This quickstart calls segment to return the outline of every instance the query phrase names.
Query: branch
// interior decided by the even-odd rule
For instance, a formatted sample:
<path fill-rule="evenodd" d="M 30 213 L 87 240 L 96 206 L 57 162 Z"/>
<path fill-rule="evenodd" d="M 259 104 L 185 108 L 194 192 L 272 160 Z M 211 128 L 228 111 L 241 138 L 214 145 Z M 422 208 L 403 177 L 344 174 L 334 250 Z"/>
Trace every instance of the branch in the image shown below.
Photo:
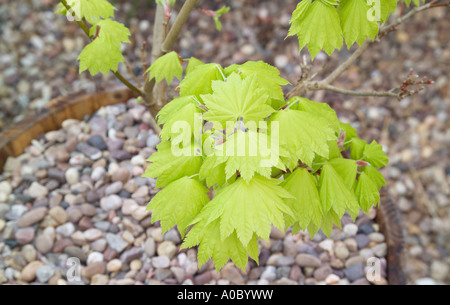
<path fill-rule="evenodd" d="M 356 96 L 365 96 L 386 97 L 395 97 L 399 99 L 400 95 L 393 92 L 393 90 L 384 92 L 372 91 L 365 92 L 363 91 L 357 91 L 340 88 L 330 85 L 319 82 L 316 82 L 309 86 L 308 87 L 309 90 L 325 90 L 334 92 L 347 95 Z"/>
<path fill-rule="evenodd" d="M 169 52 L 173 47 L 191 13 L 200 0 L 186 0 L 166 38 L 164 37 L 165 27 L 165 12 L 163 7 L 159 5 L 157 7 L 154 31 L 154 41 L 151 61 L 153 62 L 158 58 Z M 149 81 L 147 77 L 144 87 L 144 90 L 146 98 L 146 105 L 150 108 L 153 115 L 157 113 L 163 105 L 154 105 L 157 103 L 153 94 L 154 89 L 156 84 L 154 79 Z"/>
<path fill-rule="evenodd" d="M 182 8 L 179 13 L 179 14 L 167 36 L 161 48 L 159 56 L 161 56 L 171 51 L 184 25 L 187 21 L 191 13 L 200 1 L 201 0 L 186 0 Z"/>
<path fill-rule="evenodd" d="M 287 99 L 297 95 L 304 95 L 309 90 L 328 90 L 344 94 L 360 96 L 388 96 L 401 98 L 405 95 L 400 94 L 396 94 L 391 91 L 385 92 L 362 92 L 343 89 L 332 86 L 330 85 L 353 65 L 358 58 L 373 44 L 380 41 L 380 39 L 392 31 L 401 24 L 418 13 L 436 7 L 445 7 L 450 6 L 450 2 L 446 3 L 436 4 L 437 0 L 431 2 L 419 7 L 414 8 L 402 17 L 398 18 L 390 24 L 381 28 L 377 39 L 373 40 L 367 40 L 348 58 L 333 71 L 323 80 L 319 82 L 312 82 L 312 78 L 305 80 L 300 80 L 287 94 Z"/>
<path fill-rule="evenodd" d="M 116 78 L 120 81 L 131 90 L 137 94 L 141 96 L 145 95 L 143 91 L 136 87 L 125 79 L 119 72 L 113 72 Z M 91 41 L 94 39 L 89 35 L 89 30 L 86 25 L 86 24 L 79 20 L 76 19 L 78 19 L 75 13 L 76 12 L 72 12 L 72 15 L 75 19 L 80 28 L 81 28 Z M 60 0 L 61 2 L 67 10 L 69 13 L 71 9 L 66 0 Z"/>

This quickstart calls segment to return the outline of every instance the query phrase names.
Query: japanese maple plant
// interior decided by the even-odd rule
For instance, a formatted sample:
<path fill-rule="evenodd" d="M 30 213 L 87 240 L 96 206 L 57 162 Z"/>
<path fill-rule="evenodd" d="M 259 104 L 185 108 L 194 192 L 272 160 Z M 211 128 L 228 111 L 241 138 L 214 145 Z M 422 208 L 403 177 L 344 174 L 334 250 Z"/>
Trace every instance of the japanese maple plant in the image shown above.
<path fill-rule="evenodd" d="M 355 219 L 361 210 L 367 213 L 380 202 L 379 190 L 386 182 L 378 170 L 388 163 L 387 155 L 376 141 L 369 143 L 357 137 L 357 132 L 351 125 L 341 122 L 329 105 L 302 97 L 310 90 L 327 90 L 342 94 L 361 96 L 385 96 L 400 99 L 415 94 L 431 81 L 410 73 L 402 85 L 385 92 L 354 91 L 332 86 L 333 82 L 355 62 L 367 48 L 376 43 L 411 16 L 431 8 L 449 5 L 435 1 L 423 4 L 415 0 L 413 9 L 408 0 L 401 4 L 401 13 L 389 18 L 396 10 L 398 0 L 302 0 L 293 13 L 287 39 L 298 38 L 300 51 L 306 54 L 306 46 L 312 59 L 322 50 L 330 55 L 345 42 L 347 47 L 358 45 L 354 52 L 325 78 L 316 81 L 317 73 L 310 75 L 311 68 L 304 55 L 302 59 L 302 76 L 289 92 L 282 91 L 289 82 L 281 77 L 278 69 L 261 61 L 223 67 L 216 63 L 205 63 L 195 58 L 181 58 L 173 47 L 192 11 L 196 8 L 211 18 L 219 31 L 221 27 L 220 17 L 231 8 L 225 7 L 217 11 L 203 9 L 199 0 L 185 0 L 175 18 L 171 17 L 176 0 L 157 0 L 151 57 L 144 59 L 150 66 L 141 77 L 131 74 L 133 80 L 128 80 L 118 72 L 118 65 L 125 62 L 120 45 L 129 42 L 130 32 L 125 25 L 113 19 L 115 9 L 107 0 L 61 0 L 57 11 L 78 23 L 90 40 L 79 56 L 79 73 L 87 70 L 92 74 L 112 72 L 122 82 L 137 94 L 155 119 L 153 128 L 162 137 L 156 151 L 149 159 L 150 164 L 143 176 L 157 179 L 156 187 L 161 189 L 148 204 L 154 222 L 159 220 L 163 233 L 176 226 L 184 240 L 183 248 L 198 246 L 199 267 L 212 258 L 218 271 L 230 259 L 244 271 L 249 256 L 258 263 L 258 239 L 268 241 L 272 225 L 283 231 L 291 227 L 293 233 L 307 230 L 312 237 L 320 230 L 330 236 L 334 224 L 341 227 L 341 219 L 346 212 Z M 175 77 L 179 79 L 179 96 L 169 100 L 166 92 Z M 146 54 L 144 42 L 142 54 Z"/>

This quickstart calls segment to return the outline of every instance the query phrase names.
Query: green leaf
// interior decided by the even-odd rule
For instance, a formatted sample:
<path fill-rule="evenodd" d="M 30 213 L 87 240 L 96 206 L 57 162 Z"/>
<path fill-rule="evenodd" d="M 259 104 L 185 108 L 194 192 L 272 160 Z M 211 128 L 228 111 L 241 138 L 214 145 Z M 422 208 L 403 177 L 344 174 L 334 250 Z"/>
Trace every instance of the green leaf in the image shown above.
<path fill-rule="evenodd" d="M 189 248 L 198 245 L 198 256 L 199 268 L 207 262 L 211 258 L 213 259 L 217 273 L 228 261 L 230 257 L 236 265 L 245 272 L 245 267 L 248 261 L 247 251 L 255 261 L 258 262 L 258 253 L 256 236 L 254 235 L 246 247 L 244 246 L 238 238 L 236 232 L 234 232 L 224 239 L 221 238 L 220 225 L 220 219 L 211 222 L 201 221 L 196 224 L 187 235 L 186 239 L 182 245 L 181 249 Z"/>
<path fill-rule="evenodd" d="M 225 69 L 225 74 L 228 76 L 235 72 L 245 79 L 252 76 L 256 77 L 257 82 L 260 88 L 265 88 L 270 97 L 275 100 L 284 100 L 284 94 L 281 87 L 282 86 L 290 84 L 288 81 L 280 77 L 280 72 L 277 68 L 270 65 L 261 61 L 249 61 L 242 65 L 232 65 Z"/>
<path fill-rule="evenodd" d="M 368 162 L 372 165 L 377 168 L 380 168 L 386 166 L 389 161 L 389 160 L 381 145 L 379 145 L 376 141 L 372 141 L 371 144 L 365 146 L 364 151 L 364 155 L 363 160 L 367 161 Z"/>
<path fill-rule="evenodd" d="M 215 166 L 226 162 L 225 170 L 227 179 L 231 178 L 238 171 L 243 179 L 248 182 L 257 174 L 270 179 L 272 167 L 277 167 L 284 171 L 285 169 L 279 158 L 279 147 L 273 147 L 267 135 L 250 130 L 246 132 L 237 129 L 237 132 L 227 138 L 226 142 L 220 145 L 216 146 L 216 159 Z"/>
<path fill-rule="evenodd" d="M 216 29 L 219 31 L 221 31 L 222 27 L 222 25 L 220 21 L 220 17 L 224 14 L 228 12 L 230 9 L 230 7 L 226 6 L 225 6 L 220 9 L 216 11 L 215 10 L 216 16 L 215 15 L 214 19 L 216 25 Z"/>
<path fill-rule="evenodd" d="M 91 27 L 90 31 L 90 35 L 94 36 L 99 26 L 100 30 L 98 36 L 95 40 L 100 39 L 104 43 L 108 45 L 120 48 L 122 43 L 130 43 L 129 36 L 131 35 L 129 29 L 122 24 L 116 21 L 109 19 L 99 20 L 94 26 Z"/>
<path fill-rule="evenodd" d="M 322 169 L 319 181 L 319 192 L 322 204 L 322 211 L 327 214 L 332 208 L 340 218 L 348 210 L 353 215 L 358 215 L 359 207 L 354 195 L 346 185 L 346 184 L 342 178 L 333 167 L 332 163 L 326 162 Z"/>
<path fill-rule="evenodd" d="M 291 21 L 291 27 L 289 31 L 289 36 L 297 35 L 299 40 L 300 52 L 306 45 L 312 58 L 315 58 L 318 53 L 323 50 L 329 55 L 331 55 L 335 49 L 341 49 L 343 42 L 343 36 L 339 16 L 335 7 L 326 1 L 318 0 L 311 2 L 311 0 L 305 0 L 300 2 L 296 10 L 293 14 L 293 18 Z"/>
<path fill-rule="evenodd" d="M 379 0 L 380 6 L 380 12 L 379 12 L 381 20 L 379 20 L 383 23 L 388 20 L 389 17 L 391 13 L 395 12 L 395 10 L 397 6 L 398 0 Z M 378 10 L 377 5 L 378 5 L 377 1 L 374 1 L 375 3 L 374 7 L 376 12 Z"/>
<path fill-rule="evenodd" d="M 202 181 L 206 181 L 206 186 L 211 187 L 217 184 L 220 188 L 226 181 L 225 167 L 226 163 L 221 163 L 223 164 L 216 165 L 216 156 L 208 156 L 204 161 L 200 169 L 199 178 Z"/>
<path fill-rule="evenodd" d="M 386 183 L 386 182 L 383 176 L 375 167 L 371 166 L 365 166 L 363 170 L 364 173 L 377 185 L 377 189 L 380 190 Z"/>
<path fill-rule="evenodd" d="M 255 234 L 268 242 L 272 224 L 284 232 L 284 214 L 293 215 L 289 207 L 283 202 L 283 198 L 293 198 L 285 189 L 278 185 L 280 181 L 273 179 L 269 179 L 256 175 L 248 182 L 241 178 L 239 178 L 233 183 L 225 187 L 215 195 L 214 199 L 202 210 L 199 216 L 194 222 L 205 222 L 210 223 L 218 219 L 220 220 L 220 234 L 222 242 L 234 232 L 236 232 L 238 238 L 246 247 Z"/>
<path fill-rule="evenodd" d="M 193 57 L 192 56 L 189 60 L 188 58 L 188 65 L 186 69 L 186 76 L 190 74 L 194 69 L 201 65 L 203 65 L 205 64 L 201 61 Z"/>
<path fill-rule="evenodd" d="M 170 3 L 168 4 L 172 7 L 175 5 L 176 1 L 177 0 L 156 0 L 156 3 L 161 6 L 164 6 L 165 4 L 166 3 Z"/>
<path fill-rule="evenodd" d="M 114 12 L 115 8 L 108 1 L 104 0 L 67 0 L 67 4 L 71 7 L 72 12 L 69 12 L 70 14 L 75 13 L 75 16 L 80 20 L 84 18 L 91 24 L 94 24 L 100 20 L 101 18 L 106 19 L 114 16 Z M 61 9 L 58 11 L 67 15 L 67 10 Z"/>
<path fill-rule="evenodd" d="M 328 140 L 337 140 L 333 131 L 328 125 L 327 121 L 303 111 L 293 110 L 289 110 L 281 110 L 277 112 L 270 118 L 271 130 L 274 122 L 278 122 L 279 126 L 279 144 L 288 151 L 291 157 L 288 167 L 292 169 L 292 165 L 297 166 L 299 158 L 304 164 L 312 165 L 315 154 L 328 158 L 329 152 Z"/>
<path fill-rule="evenodd" d="M 180 96 L 184 96 L 193 95 L 200 97 L 201 94 L 208 94 L 213 92 L 212 87 L 212 81 L 217 80 L 223 80 L 223 69 L 220 65 L 213 63 L 210 64 L 198 65 L 195 69 L 191 71 L 179 85 L 180 91 Z"/>
<path fill-rule="evenodd" d="M 367 144 L 367 142 L 356 137 L 355 136 L 352 140 L 350 147 L 351 158 L 354 160 L 361 160 L 364 156 L 364 150 Z"/>
<path fill-rule="evenodd" d="M 88 69 L 91 75 L 95 75 L 100 72 L 106 75 L 110 70 L 116 72 L 120 62 L 125 62 L 122 54 L 120 48 L 106 44 L 100 39 L 95 39 L 83 49 L 78 58 L 80 62 L 79 74 Z"/>
<path fill-rule="evenodd" d="M 170 141 L 159 143 L 157 152 L 150 156 L 151 157 L 147 160 L 152 163 L 147 168 L 143 177 L 153 178 L 157 178 L 156 188 L 160 188 L 166 186 L 172 182 L 186 176 L 191 176 L 196 174 L 199 172 L 202 162 L 202 156 L 195 156 L 195 148 L 193 144 L 185 149 L 186 155 L 180 155 L 174 154 L 172 144 Z"/>
<path fill-rule="evenodd" d="M 339 175 L 342 179 L 346 187 L 350 190 L 352 190 L 356 182 L 357 169 L 358 167 L 355 160 L 341 158 L 339 159 L 334 159 L 329 161 L 328 163 L 332 165 L 335 170 Z"/>
<path fill-rule="evenodd" d="M 169 120 L 171 118 L 178 113 L 187 105 L 191 104 L 195 105 L 199 105 L 195 102 L 195 100 L 193 96 L 186 96 L 184 97 L 179 97 L 174 99 L 170 102 L 165 105 L 159 112 L 156 117 L 159 125 L 167 123 Z"/>
<path fill-rule="evenodd" d="M 194 134 L 197 129 L 197 134 L 199 134 L 201 130 L 202 126 L 202 120 L 200 115 L 203 110 L 194 103 L 188 103 L 170 117 L 164 126 L 160 133 L 161 140 L 167 140 L 172 139 L 173 144 L 185 143 L 189 143 L 192 138 L 192 134 Z"/>
<path fill-rule="evenodd" d="M 314 115 L 318 117 L 321 117 L 327 120 L 330 127 L 337 133 L 339 133 L 340 127 L 340 122 L 337 117 L 336 113 L 328 104 L 312 101 L 306 98 L 300 97 L 294 97 L 288 100 L 289 105 L 296 103 L 289 109 L 304 111 Z"/>
<path fill-rule="evenodd" d="M 204 115 L 205 120 L 218 122 L 225 128 L 227 122 L 236 122 L 242 119 L 244 123 L 251 121 L 260 121 L 264 119 L 274 112 L 274 109 L 267 104 L 269 97 L 265 92 L 258 84 L 256 76 L 250 76 L 243 80 L 237 73 L 232 73 L 226 82 L 220 81 L 213 81 L 212 86 L 213 94 L 201 96 L 208 110 Z"/>
<path fill-rule="evenodd" d="M 286 226 L 289 226 L 297 224 L 301 230 L 305 230 L 311 222 L 320 227 L 323 215 L 321 207 L 321 203 L 318 192 L 315 178 L 305 169 L 299 168 L 292 173 L 281 185 L 291 194 L 296 198 L 285 199 L 287 206 L 290 207 L 294 215 L 293 219 L 290 215 L 285 215 L 286 222 Z"/>
<path fill-rule="evenodd" d="M 158 58 L 150 67 L 146 72 L 150 72 L 149 80 L 155 78 L 156 83 L 160 82 L 164 79 L 166 79 L 168 84 L 170 84 L 176 76 L 180 81 L 182 77 L 183 70 L 178 54 L 174 51 L 171 52 L 166 54 Z"/>
<path fill-rule="evenodd" d="M 161 221 L 162 234 L 166 232 L 176 225 L 183 239 L 184 235 L 190 224 L 200 212 L 204 205 L 205 205 L 209 202 L 209 198 L 207 194 L 209 190 L 196 180 L 187 177 L 183 177 L 171 183 L 157 194 L 148 205 L 147 210 L 154 210 L 152 214 L 152 223 L 159 220 Z"/>
<path fill-rule="evenodd" d="M 370 8 L 366 1 L 360 0 L 341 0 L 339 3 L 338 10 L 345 40 L 348 48 L 349 48 L 356 42 L 360 45 L 368 38 L 373 40 L 376 36 L 378 32 L 378 23 L 374 20 L 370 21 L 367 15 Z"/>
<path fill-rule="evenodd" d="M 380 195 L 376 184 L 364 171 L 360 175 L 356 186 L 355 193 L 361 208 L 364 212 L 369 213 L 370 208 L 374 205 L 378 204 L 380 200 Z"/>

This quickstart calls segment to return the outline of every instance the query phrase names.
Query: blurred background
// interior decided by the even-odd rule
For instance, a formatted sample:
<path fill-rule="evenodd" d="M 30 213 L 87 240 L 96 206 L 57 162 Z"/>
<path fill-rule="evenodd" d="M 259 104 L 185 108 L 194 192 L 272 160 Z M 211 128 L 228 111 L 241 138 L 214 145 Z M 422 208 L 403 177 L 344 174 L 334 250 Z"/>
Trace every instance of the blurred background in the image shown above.
<path fill-rule="evenodd" d="M 390 98 L 367 98 L 351 97 L 323 91 L 308 93 L 308 98 L 330 104 L 338 113 L 340 119 L 357 127 L 359 136 L 367 141 L 376 140 L 385 147 L 390 159 L 389 165 L 381 171 L 387 179 L 387 190 L 401 212 L 401 219 L 406 238 L 406 270 L 409 283 L 449 283 L 450 257 L 450 164 L 449 160 L 450 130 L 448 121 L 450 100 L 450 9 L 439 8 L 420 13 L 406 22 L 368 50 L 355 65 L 335 82 L 336 86 L 354 90 L 369 89 L 384 91 L 399 86 L 412 67 L 419 76 L 427 76 L 436 82 L 418 95 L 400 101 Z M 80 91 L 92 92 L 117 84 L 112 75 L 91 77 L 88 73 L 78 74 L 77 56 L 88 41 L 75 22 L 68 22 L 65 17 L 53 14 L 58 0 L 32 0 L 12 1 L 0 0 L 0 131 L 29 114 L 42 108 L 54 97 Z M 283 76 L 294 84 L 301 74 L 297 38 L 286 38 L 291 14 L 297 5 L 295 0 L 264 1 L 260 0 L 236 0 L 232 1 L 202 1 L 200 7 L 216 10 L 225 4 L 231 6 L 231 12 L 222 17 L 223 28 L 221 32 L 216 31 L 212 19 L 198 11 L 194 11 L 175 48 L 185 58 L 194 56 L 205 62 L 216 62 L 225 66 L 250 60 L 263 60 L 279 68 Z M 112 1 L 118 9 L 115 17 L 131 28 L 132 43 L 124 47 L 124 53 L 136 74 L 143 73 L 140 58 L 140 47 L 145 40 L 150 47 L 154 15 L 153 1 L 134 0 L 130 1 Z M 328 62 L 328 67 L 320 77 L 325 76 L 350 54 L 344 47 L 330 58 L 321 52 L 312 65 L 315 72 Z M 121 64 L 119 70 L 127 76 L 126 68 Z"/>

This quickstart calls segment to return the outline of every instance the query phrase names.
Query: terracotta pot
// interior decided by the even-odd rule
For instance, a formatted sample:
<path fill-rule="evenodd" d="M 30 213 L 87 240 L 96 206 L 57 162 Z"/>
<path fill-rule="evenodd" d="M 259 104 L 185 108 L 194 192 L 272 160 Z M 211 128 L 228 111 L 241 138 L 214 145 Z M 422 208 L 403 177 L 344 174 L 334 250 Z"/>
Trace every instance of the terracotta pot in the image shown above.
<path fill-rule="evenodd" d="M 38 114 L 29 116 L 17 123 L 4 130 L 0 135 L 0 174 L 8 156 L 17 156 L 21 154 L 33 139 L 37 139 L 40 135 L 49 131 L 59 129 L 63 121 L 71 118 L 81 120 L 87 115 L 91 115 L 101 107 L 125 102 L 136 95 L 127 89 L 114 89 L 107 91 L 98 93 L 80 94 L 75 94 L 59 98 L 52 100 L 46 108 Z M 404 271 L 403 242 L 403 234 L 398 211 L 392 199 L 386 195 L 386 191 L 382 189 L 382 203 L 378 208 L 378 215 L 376 220 L 385 236 L 388 247 L 387 263 L 388 275 L 388 282 L 392 285 L 401 285 L 406 284 Z"/>

